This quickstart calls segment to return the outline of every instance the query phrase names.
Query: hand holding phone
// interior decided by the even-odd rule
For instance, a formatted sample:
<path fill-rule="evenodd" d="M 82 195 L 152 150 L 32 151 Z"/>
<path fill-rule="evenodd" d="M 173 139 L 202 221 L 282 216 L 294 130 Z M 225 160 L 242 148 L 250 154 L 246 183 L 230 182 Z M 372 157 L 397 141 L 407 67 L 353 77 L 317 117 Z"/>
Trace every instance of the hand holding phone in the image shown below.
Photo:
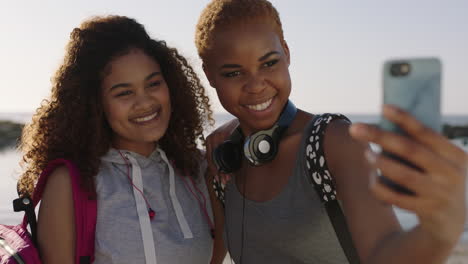
<path fill-rule="evenodd" d="M 441 64 L 439 60 L 435 58 L 420 58 L 416 59 L 405 59 L 388 61 L 384 64 L 383 71 L 383 103 L 396 106 L 406 111 L 426 126 L 438 132 L 441 132 L 441 113 L 440 109 L 441 93 Z M 381 182 L 398 192 L 413 195 L 414 192 L 393 182 L 383 175 L 379 179 Z M 408 135 L 396 125 L 382 117 L 380 127 L 384 130 L 393 132 L 407 136 Z M 422 170 L 406 160 L 399 157 L 389 152 L 384 151 L 383 154 L 417 170 Z"/>
<path fill-rule="evenodd" d="M 380 170 L 383 175 L 378 178 L 377 183 L 370 185 L 370 189 L 377 199 L 385 203 L 413 212 L 418 216 L 419 224 L 408 232 L 416 232 L 423 235 L 417 240 L 432 243 L 433 247 L 429 250 L 423 250 L 420 255 L 421 259 L 427 256 L 427 252 L 443 255 L 455 245 L 459 239 L 464 227 L 467 209 L 466 192 L 466 182 L 468 175 L 468 153 L 453 144 L 445 137 L 439 133 L 440 129 L 440 91 L 441 67 L 438 59 L 423 59 L 399 60 L 386 63 L 384 69 L 384 103 L 396 106 L 390 108 L 387 104 L 383 109 L 383 114 L 387 119 L 383 118 L 379 128 L 364 124 L 353 124 L 350 128 L 351 136 L 359 141 L 376 143 L 388 152 L 380 154 L 371 153 L 367 156 L 369 163 Z M 387 155 L 399 156 L 397 162 Z M 412 240 L 413 245 L 419 243 Z M 412 165 L 407 166 L 401 162 Z"/>

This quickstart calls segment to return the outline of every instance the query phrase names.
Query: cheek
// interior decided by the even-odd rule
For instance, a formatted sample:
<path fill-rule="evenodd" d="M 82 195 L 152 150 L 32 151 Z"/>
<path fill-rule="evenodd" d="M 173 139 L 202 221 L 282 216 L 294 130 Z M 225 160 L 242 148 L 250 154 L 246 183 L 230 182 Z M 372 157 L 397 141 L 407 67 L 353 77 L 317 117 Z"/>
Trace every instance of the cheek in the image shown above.
<path fill-rule="evenodd" d="M 222 92 L 218 91 L 218 97 L 219 101 L 224 109 L 235 116 L 238 111 L 239 107 L 239 99 L 238 101 L 239 96 L 235 94 L 226 92 Z"/>
<path fill-rule="evenodd" d="M 171 101 L 169 87 L 165 86 L 162 92 L 162 98 L 161 100 L 165 102 L 170 108 L 171 106 Z"/>
<path fill-rule="evenodd" d="M 223 101 L 228 101 L 234 99 L 241 91 L 242 87 L 242 83 L 234 81 L 235 80 L 229 80 L 221 79 L 216 82 L 217 86 L 215 88 L 219 99 Z"/>
<path fill-rule="evenodd" d="M 290 90 L 291 86 L 291 81 L 288 68 L 287 67 L 283 67 L 277 71 L 272 75 L 276 84 L 284 89 Z"/>
<path fill-rule="evenodd" d="M 170 121 L 172 111 L 173 111 L 170 95 L 168 88 L 166 93 L 165 91 L 165 93 L 163 103 L 167 109 L 168 118 Z"/>
<path fill-rule="evenodd" d="M 171 108 L 171 103 L 170 92 L 168 87 L 167 85 L 151 92 L 150 97 L 151 95 L 152 99 L 158 102 L 164 106 Z"/>
<path fill-rule="evenodd" d="M 290 91 L 291 85 L 291 79 L 289 73 L 289 71 L 285 71 L 284 77 L 285 75 L 283 82 L 284 80 L 284 86 L 286 86 Z"/>
<path fill-rule="evenodd" d="M 121 103 L 114 100 L 109 100 L 104 103 L 104 111 L 108 122 L 113 130 L 115 130 L 117 125 L 123 121 L 127 120 L 126 111 L 126 105 Z"/>
<path fill-rule="evenodd" d="M 234 104 L 235 101 L 237 97 L 235 92 L 232 91 L 237 88 L 233 87 L 230 87 L 222 86 L 216 89 L 218 97 L 221 103 L 224 107 Z"/>

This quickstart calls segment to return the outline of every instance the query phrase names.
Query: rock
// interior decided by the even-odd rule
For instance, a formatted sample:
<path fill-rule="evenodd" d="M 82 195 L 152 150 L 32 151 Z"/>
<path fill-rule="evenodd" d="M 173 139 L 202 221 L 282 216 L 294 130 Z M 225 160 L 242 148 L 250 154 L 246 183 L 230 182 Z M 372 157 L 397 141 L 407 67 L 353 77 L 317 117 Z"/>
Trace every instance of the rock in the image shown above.
<path fill-rule="evenodd" d="M 9 121 L 0 121 L 0 150 L 1 150 L 7 147 L 14 147 L 21 135 L 22 130 L 24 126 L 24 124 L 20 124 Z"/>

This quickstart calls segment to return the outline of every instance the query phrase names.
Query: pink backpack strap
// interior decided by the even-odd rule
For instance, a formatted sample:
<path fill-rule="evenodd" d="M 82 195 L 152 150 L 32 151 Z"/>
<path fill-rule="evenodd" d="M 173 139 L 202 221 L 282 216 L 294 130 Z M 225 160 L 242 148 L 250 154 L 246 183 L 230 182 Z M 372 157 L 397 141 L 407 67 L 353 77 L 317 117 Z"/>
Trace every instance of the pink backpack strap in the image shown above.
<path fill-rule="evenodd" d="M 92 263 L 94 260 L 95 232 L 97 213 L 97 201 L 91 197 L 91 193 L 84 190 L 81 186 L 81 180 L 78 168 L 69 160 L 61 159 L 57 159 L 50 162 L 46 168 L 41 174 L 37 183 L 33 197 L 33 204 L 35 208 L 41 199 L 48 177 L 57 167 L 65 165 L 67 167 L 71 177 L 75 218 L 75 231 L 76 235 L 75 256 L 75 264 L 83 264 Z M 25 218 L 23 224 L 25 227 Z"/>

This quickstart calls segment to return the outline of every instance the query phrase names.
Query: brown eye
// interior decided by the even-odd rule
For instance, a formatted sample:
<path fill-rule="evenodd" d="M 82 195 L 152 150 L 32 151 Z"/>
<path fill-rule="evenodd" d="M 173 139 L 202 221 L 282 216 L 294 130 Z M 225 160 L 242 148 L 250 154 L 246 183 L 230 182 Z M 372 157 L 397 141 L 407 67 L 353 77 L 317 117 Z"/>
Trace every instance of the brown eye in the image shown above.
<path fill-rule="evenodd" d="M 151 85 L 148 86 L 153 87 L 160 86 L 162 82 L 160 81 L 156 81 L 149 84 Z"/>
<path fill-rule="evenodd" d="M 271 67 L 275 65 L 280 60 L 276 59 L 274 60 L 272 60 L 267 62 L 262 65 L 266 67 Z"/>
<path fill-rule="evenodd" d="M 117 94 L 116 97 L 120 97 L 129 95 L 133 92 L 129 90 L 126 91 L 124 91 Z"/>
<path fill-rule="evenodd" d="M 232 71 L 234 72 L 230 72 L 222 74 L 224 77 L 230 78 L 235 77 L 239 75 L 240 75 L 240 71 Z"/>

